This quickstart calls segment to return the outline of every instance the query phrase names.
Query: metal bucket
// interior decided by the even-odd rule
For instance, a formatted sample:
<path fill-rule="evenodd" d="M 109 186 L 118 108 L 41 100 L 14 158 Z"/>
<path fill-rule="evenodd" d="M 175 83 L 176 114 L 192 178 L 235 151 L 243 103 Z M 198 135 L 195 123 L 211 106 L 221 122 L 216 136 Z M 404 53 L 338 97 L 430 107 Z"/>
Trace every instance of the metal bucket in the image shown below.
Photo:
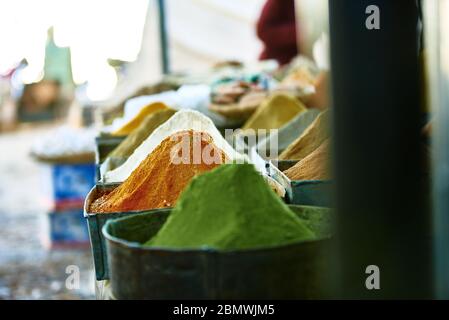
<path fill-rule="evenodd" d="M 97 137 L 96 138 L 96 160 L 97 164 L 101 164 L 106 159 L 107 155 L 115 149 L 126 137 L 127 136 L 112 136 L 107 134 L 103 134 Z"/>
<path fill-rule="evenodd" d="M 117 168 L 126 162 L 127 158 L 107 157 L 104 162 L 100 164 L 98 162 L 97 167 L 97 177 L 96 175 L 97 180 L 96 180 L 98 184 L 99 184 L 103 183 L 101 182 L 106 172 L 111 171 Z"/>
<path fill-rule="evenodd" d="M 92 202 L 99 197 L 99 194 L 111 191 L 120 184 L 106 184 L 104 185 L 97 185 L 91 190 L 86 198 L 84 206 L 84 216 L 87 221 L 90 240 L 93 257 L 96 276 L 96 280 L 104 280 L 109 279 L 109 272 L 107 262 L 106 242 L 101 231 L 103 227 L 109 220 L 128 216 L 146 212 L 150 212 L 152 210 L 109 213 L 90 213 L 89 209 Z"/>
<path fill-rule="evenodd" d="M 96 181 L 99 181 L 101 178 L 100 169 L 101 165 L 106 159 L 109 153 L 111 153 L 127 136 L 113 136 L 109 134 L 102 134 L 95 138 L 96 148 L 95 157 L 96 155 Z"/>
<path fill-rule="evenodd" d="M 329 238 L 331 233 L 329 209 L 309 207 L 289 206 L 319 235 L 318 240 L 308 241 L 272 248 L 223 252 L 215 250 L 200 249 L 196 250 L 175 250 L 144 247 L 140 245 L 156 234 L 171 210 L 166 209 L 115 220 L 109 221 L 103 229 L 103 234 L 107 240 L 108 260 L 113 297 L 120 299 L 302 299 L 326 297 L 325 290 L 326 277 L 330 272 L 326 258 L 328 254 Z"/>
<path fill-rule="evenodd" d="M 281 171 L 285 171 L 296 163 L 295 161 L 277 161 L 276 165 L 271 160 L 267 167 L 268 175 L 281 184 L 286 190 L 286 202 L 290 204 L 297 205 L 328 207 L 332 207 L 332 189 L 334 184 L 332 180 L 309 180 L 297 181 L 291 180 Z"/>

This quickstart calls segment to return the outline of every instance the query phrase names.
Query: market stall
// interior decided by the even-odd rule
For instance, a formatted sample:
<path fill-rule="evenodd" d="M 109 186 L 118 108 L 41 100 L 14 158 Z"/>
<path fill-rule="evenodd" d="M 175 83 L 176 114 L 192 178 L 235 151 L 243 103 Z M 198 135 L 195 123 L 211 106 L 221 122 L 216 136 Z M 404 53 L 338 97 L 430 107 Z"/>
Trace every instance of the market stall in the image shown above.
<path fill-rule="evenodd" d="M 301 56 L 280 70 L 275 61 L 266 61 L 248 66 L 241 62 L 227 61 L 211 67 L 208 73 L 200 75 L 188 74 L 178 77 L 168 74 L 157 84 L 150 86 L 161 90 L 134 95 L 104 114 L 106 124 L 98 133 L 96 151 L 97 183 L 86 198 L 84 212 L 88 224 L 97 282 L 97 297 L 102 299 L 169 298 L 325 298 L 328 289 L 319 274 L 326 273 L 326 253 L 331 235 L 330 187 L 333 179 L 328 168 L 330 131 L 327 105 L 316 104 L 317 84 L 326 71 L 309 58 Z"/>
<path fill-rule="evenodd" d="M 195 1 L 178 5 L 177 12 L 190 9 L 190 13 L 173 22 L 163 0 L 140 4 L 148 10 L 143 35 L 150 32 L 149 16 L 157 18 L 158 59 L 148 43 L 142 44 L 141 55 L 132 62 L 114 61 L 105 54 L 101 58 L 105 78 L 97 78 L 92 64 L 88 79 L 76 93 L 76 100 L 92 120 L 88 129 L 79 124 L 60 127 L 39 138 L 30 154 L 41 164 L 44 179 L 43 198 L 48 204 L 44 242 L 49 250 L 86 248 L 91 252 L 96 299 L 145 299 L 160 300 L 235 299 L 422 298 L 434 297 L 433 262 L 437 261 L 438 278 L 445 280 L 445 201 L 441 199 L 448 183 L 430 173 L 431 129 L 424 85 L 425 51 L 419 2 L 377 0 L 382 10 L 381 28 L 368 26 L 369 11 L 365 3 L 322 1 L 290 1 L 290 26 L 281 25 L 286 42 L 293 41 L 292 57 L 285 58 L 286 48 L 282 42 L 280 56 L 264 59 L 267 51 L 265 40 L 277 42 L 276 36 L 260 36 L 268 26 L 255 27 L 265 47 L 258 60 L 256 42 L 243 47 L 255 24 L 245 10 L 262 8 L 262 0 L 244 4 Z M 445 177 L 444 120 L 437 121 L 439 151 L 434 166 Z M 444 83 L 439 52 L 431 51 L 432 83 Z M 222 35 L 213 38 L 203 24 L 219 16 L 230 21 L 228 30 L 217 23 L 214 30 Z M 197 65 L 190 70 L 179 69 L 179 52 L 192 54 Z M 149 71 L 159 62 L 161 71 L 157 81 L 150 81 Z M 429 44 L 439 40 L 436 24 L 428 29 Z M 431 216 L 432 184 L 439 193 L 434 198 L 438 215 Z M 433 99 L 447 101 L 445 95 L 433 87 Z M 115 87 L 110 99 L 92 99 Z M 260 16 L 268 20 L 273 8 L 267 5 Z M 234 42 L 235 30 L 242 30 L 242 38 Z M 445 293 L 445 285 L 439 285 L 440 295 Z M 244 51 L 236 60 L 231 54 Z M 188 21 L 203 18 L 190 26 Z M 437 243 L 435 260 L 433 242 Z"/>

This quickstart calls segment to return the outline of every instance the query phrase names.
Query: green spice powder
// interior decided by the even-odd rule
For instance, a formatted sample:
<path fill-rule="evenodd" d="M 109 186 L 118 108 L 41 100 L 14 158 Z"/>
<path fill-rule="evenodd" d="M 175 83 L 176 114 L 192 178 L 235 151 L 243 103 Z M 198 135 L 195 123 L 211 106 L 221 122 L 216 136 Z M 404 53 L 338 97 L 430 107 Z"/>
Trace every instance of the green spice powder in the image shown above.
<path fill-rule="evenodd" d="M 251 164 L 226 164 L 195 178 L 181 195 L 175 207 L 164 225 L 158 233 L 144 245 L 148 246 L 176 248 L 192 248 L 207 247 L 222 250 L 235 250 L 276 246 L 314 238 L 314 234 L 304 224 L 282 201 L 271 189 Z"/>

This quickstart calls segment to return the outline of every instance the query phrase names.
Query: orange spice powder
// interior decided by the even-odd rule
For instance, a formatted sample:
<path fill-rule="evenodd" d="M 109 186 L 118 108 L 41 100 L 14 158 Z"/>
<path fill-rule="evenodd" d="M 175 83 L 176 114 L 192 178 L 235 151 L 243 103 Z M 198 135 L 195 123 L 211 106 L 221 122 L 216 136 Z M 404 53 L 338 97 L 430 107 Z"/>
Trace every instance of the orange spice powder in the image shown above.
<path fill-rule="evenodd" d="M 331 140 L 327 139 L 314 151 L 302 160 L 292 167 L 284 172 L 289 179 L 298 181 L 305 180 L 327 180 L 331 178 L 328 165 L 330 154 L 329 156 L 330 141 Z"/>
<path fill-rule="evenodd" d="M 91 213 L 104 213 L 146 210 L 173 206 L 181 193 L 193 177 L 199 174 L 213 169 L 226 161 L 226 156 L 223 151 L 213 144 L 213 139 L 207 133 L 190 130 L 177 133 L 163 140 L 158 146 L 133 172 L 122 184 L 111 192 L 95 200 L 90 207 Z"/>

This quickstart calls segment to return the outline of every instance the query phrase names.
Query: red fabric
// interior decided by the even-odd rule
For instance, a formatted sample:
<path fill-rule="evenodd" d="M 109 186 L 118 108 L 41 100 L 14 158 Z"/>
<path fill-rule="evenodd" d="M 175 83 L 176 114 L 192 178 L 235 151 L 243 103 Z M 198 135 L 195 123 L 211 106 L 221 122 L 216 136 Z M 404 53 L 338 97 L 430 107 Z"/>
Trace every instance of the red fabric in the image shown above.
<path fill-rule="evenodd" d="M 294 5 L 294 0 L 268 0 L 264 6 L 257 24 L 257 35 L 264 44 L 264 49 L 259 59 L 275 59 L 282 65 L 290 62 L 292 58 L 298 54 Z"/>

